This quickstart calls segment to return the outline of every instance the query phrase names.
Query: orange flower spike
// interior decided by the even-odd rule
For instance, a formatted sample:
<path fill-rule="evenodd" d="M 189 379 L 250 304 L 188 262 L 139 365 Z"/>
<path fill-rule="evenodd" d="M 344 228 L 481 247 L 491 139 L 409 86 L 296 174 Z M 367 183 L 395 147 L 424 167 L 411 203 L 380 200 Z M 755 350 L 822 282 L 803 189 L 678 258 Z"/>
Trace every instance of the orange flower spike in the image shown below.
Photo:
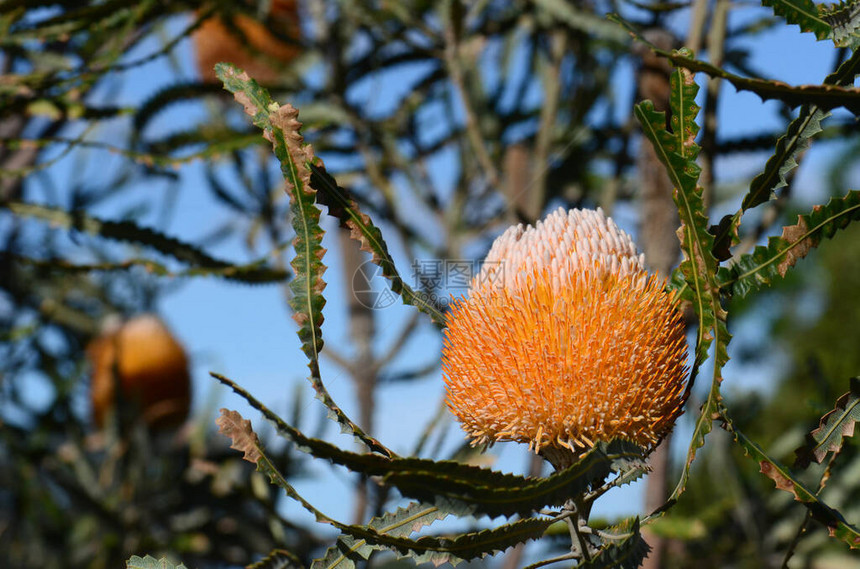
<path fill-rule="evenodd" d="M 601 210 L 558 210 L 534 227 L 511 227 L 495 241 L 479 274 L 473 279 L 468 297 L 453 301 L 444 334 L 443 365 L 448 405 L 475 445 L 511 440 L 529 444 L 529 448 L 544 455 L 577 454 L 599 442 L 621 437 L 651 449 L 666 435 L 682 411 L 688 367 L 684 323 L 673 294 L 665 292 L 665 280 L 649 276 L 630 236 L 618 228 Z"/>

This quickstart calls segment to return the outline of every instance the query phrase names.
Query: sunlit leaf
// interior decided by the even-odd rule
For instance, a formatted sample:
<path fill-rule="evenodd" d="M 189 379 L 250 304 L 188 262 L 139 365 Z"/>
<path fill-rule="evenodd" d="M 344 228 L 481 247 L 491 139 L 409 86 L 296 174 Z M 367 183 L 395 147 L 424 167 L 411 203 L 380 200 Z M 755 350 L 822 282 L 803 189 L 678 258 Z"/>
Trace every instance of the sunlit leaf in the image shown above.
<path fill-rule="evenodd" d="M 680 294 L 692 303 L 698 318 L 698 324 L 695 360 L 688 393 L 698 367 L 707 359 L 710 346 L 716 343 L 716 352 L 710 389 L 706 400 L 697 418 L 681 477 L 670 498 L 670 502 L 675 501 L 685 489 L 690 467 L 698 449 L 703 446 L 705 437 L 712 429 L 712 422 L 721 400 L 720 385 L 722 378 L 722 368 L 728 360 L 727 346 L 730 339 L 725 322 L 726 314 L 722 306 L 716 279 L 718 263 L 713 254 L 714 238 L 708 231 L 708 221 L 702 198 L 702 189 L 698 184 L 700 168 L 695 162 L 699 149 L 694 140 L 699 128 L 694 121 L 699 109 L 694 100 L 698 89 L 691 72 L 681 67 L 672 72 L 670 102 L 672 111 L 671 132 L 665 129 L 666 120 L 665 113 L 655 111 L 651 101 L 645 101 L 634 107 L 634 113 L 641 125 L 644 133 L 654 147 L 657 156 L 664 165 L 674 188 L 674 197 L 681 223 L 678 233 L 684 258 L 677 271 L 684 275 L 685 285 Z M 689 50 L 681 50 L 678 57 L 691 57 Z"/>
<path fill-rule="evenodd" d="M 847 193 L 844 197 L 831 199 L 826 205 L 816 205 L 809 214 L 798 216 L 797 224 L 784 227 L 781 236 L 769 238 L 767 246 L 757 246 L 752 253 L 740 257 L 731 267 L 720 269 L 719 285 L 734 295 L 744 296 L 772 283 L 775 279 L 784 277 L 788 270 L 808 254 L 811 249 L 818 246 L 823 238 L 832 238 L 837 231 L 846 227 L 852 221 L 860 218 L 860 191 L 854 190 Z"/>
<path fill-rule="evenodd" d="M 813 33 L 819 41 L 830 37 L 831 31 L 830 25 L 819 14 L 819 10 L 815 3 L 810 0 L 762 0 L 762 5 L 772 8 L 775 14 L 784 18 L 787 23 L 796 25 L 800 27 L 801 31 Z"/>
<path fill-rule="evenodd" d="M 319 398 L 327 408 L 332 419 L 338 422 L 343 432 L 349 433 L 372 450 L 391 457 L 392 452 L 353 422 L 333 400 L 323 382 L 319 371 L 319 356 L 323 346 L 321 331 L 325 301 L 322 292 L 326 285 L 322 277 L 326 268 L 322 261 L 325 251 L 321 244 L 323 233 L 319 223 L 320 212 L 314 203 L 316 192 L 311 185 L 310 164 L 314 161 L 313 148 L 303 140 L 297 110 L 290 105 L 280 106 L 272 100 L 268 92 L 246 74 L 229 64 L 217 64 L 216 74 L 254 122 L 263 132 L 263 136 L 271 142 L 287 184 L 293 228 L 296 235 L 294 242 L 295 256 L 291 263 L 295 273 L 290 288 L 293 293 L 290 304 L 294 312 L 293 317 L 300 327 L 298 332 L 310 371 L 310 380 Z"/>

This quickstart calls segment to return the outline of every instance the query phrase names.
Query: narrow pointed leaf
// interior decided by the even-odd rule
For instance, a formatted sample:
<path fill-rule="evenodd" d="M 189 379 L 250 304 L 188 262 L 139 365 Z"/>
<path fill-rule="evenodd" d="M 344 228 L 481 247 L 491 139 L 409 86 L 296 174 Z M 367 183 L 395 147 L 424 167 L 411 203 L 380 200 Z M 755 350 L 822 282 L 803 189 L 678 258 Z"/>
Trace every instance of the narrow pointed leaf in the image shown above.
<path fill-rule="evenodd" d="M 677 270 L 684 276 L 686 286 L 679 290 L 680 296 L 692 303 L 698 318 L 698 327 L 693 370 L 687 392 L 691 389 L 696 370 L 708 358 L 708 350 L 713 342 L 717 345 L 710 390 L 706 400 L 697 418 L 681 477 L 670 497 L 670 502 L 675 501 L 685 489 L 690 467 L 698 449 L 704 445 L 705 436 L 711 431 L 713 418 L 721 401 L 720 386 L 722 379 L 722 368 L 728 360 L 727 346 L 730 339 L 725 322 L 726 314 L 721 305 L 720 291 L 716 281 L 716 275 L 719 264 L 713 254 L 714 238 L 707 230 L 709 225 L 702 198 L 702 188 L 697 184 L 701 169 L 695 162 L 699 149 L 694 140 L 698 128 L 694 122 L 699 109 L 694 100 L 698 89 L 692 73 L 682 67 L 672 72 L 671 87 L 672 133 L 665 129 L 665 113 L 655 111 L 650 101 L 645 101 L 634 107 L 634 113 L 664 166 L 674 187 L 673 196 L 678 209 L 681 226 L 678 233 L 684 258 Z M 693 57 L 689 49 L 673 53 L 683 58 Z"/>
<path fill-rule="evenodd" d="M 752 253 L 740 257 L 731 267 L 721 269 L 719 277 L 721 287 L 733 295 L 744 296 L 772 283 L 775 279 L 784 277 L 788 270 L 808 254 L 811 249 L 818 246 L 823 238 L 832 238 L 837 231 L 846 227 L 851 222 L 860 218 L 860 191 L 854 190 L 839 198 L 833 198 L 825 205 L 816 205 L 809 214 L 798 216 L 797 224 L 784 227 L 781 236 L 769 238 L 767 246 L 757 246 Z"/>
<path fill-rule="evenodd" d="M 433 504 L 446 511 L 460 515 L 485 514 L 493 516 L 518 514 L 525 515 L 544 507 L 562 505 L 567 498 L 576 493 L 600 487 L 611 472 L 624 475 L 629 471 L 646 468 L 643 449 L 631 443 L 619 440 L 597 445 L 568 468 L 544 478 L 531 478 L 509 474 L 450 461 L 437 461 L 415 458 L 385 457 L 374 454 L 359 454 L 343 450 L 327 442 L 310 438 L 285 422 L 235 383 L 224 377 L 212 374 L 246 399 L 251 406 L 261 411 L 280 433 L 295 443 L 300 450 L 368 476 L 380 476 L 384 483 L 395 487 L 406 497 Z"/>
<path fill-rule="evenodd" d="M 791 122 L 785 134 L 777 141 L 775 153 L 768 159 L 764 171 L 755 177 L 751 183 L 749 191 L 743 200 L 741 210 L 745 211 L 769 200 L 773 192 L 787 185 L 786 174 L 797 166 L 796 157 L 808 147 L 810 138 L 821 132 L 821 121 L 830 115 L 815 105 L 803 105 L 797 118 Z M 855 78 L 860 71 L 860 51 L 848 58 L 836 71 L 825 78 L 824 84 L 841 86 L 853 84 Z"/>
<path fill-rule="evenodd" d="M 853 377 L 850 381 L 850 390 L 839 398 L 836 402 L 835 408 L 822 417 L 818 428 L 807 434 L 805 444 L 795 451 L 797 458 L 795 467 L 806 468 L 812 460 L 820 464 L 828 452 L 839 452 L 842 446 L 844 437 L 853 437 L 855 430 L 855 425 L 860 419 L 860 377 Z"/>
<path fill-rule="evenodd" d="M 371 254 L 372 260 L 382 271 L 382 275 L 389 279 L 391 291 L 400 296 L 404 304 L 411 305 L 428 314 L 437 325 L 444 325 L 444 316 L 435 305 L 428 300 L 427 296 L 416 292 L 403 281 L 389 253 L 381 232 L 373 223 L 369 216 L 363 213 L 356 202 L 345 189 L 337 185 L 335 180 L 320 163 L 311 166 L 311 183 L 317 191 L 317 201 L 328 207 L 329 214 L 338 218 L 342 224 L 349 228 L 351 237 L 361 243 L 361 249 Z"/>
<path fill-rule="evenodd" d="M 80 211 L 69 212 L 63 209 L 30 203 L 9 201 L 0 204 L 0 208 L 6 209 L 19 216 L 37 219 L 48 222 L 54 226 L 82 232 L 102 238 L 148 247 L 193 267 L 186 274 L 195 275 L 221 276 L 227 279 L 250 283 L 276 282 L 285 280 L 288 275 L 282 271 L 278 271 L 261 265 L 251 265 L 239 266 L 214 258 L 198 247 L 150 228 L 143 227 L 129 220 L 119 221 L 103 220 Z M 157 273 L 166 274 L 170 271 L 153 261 L 130 264 L 141 264 Z"/>
<path fill-rule="evenodd" d="M 492 474 L 484 469 L 473 469 L 460 465 L 450 468 L 448 473 L 441 470 L 438 462 L 430 469 L 421 468 L 431 465 L 415 463 L 415 469 L 406 463 L 402 469 L 383 476 L 383 483 L 394 486 L 407 497 L 434 504 L 459 515 L 475 515 L 484 514 L 493 517 L 501 515 L 509 516 L 515 514 L 526 516 L 544 507 L 561 506 L 569 498 L 600 487 L 611 473 L 618 473 L 632 468 L 631 464 L 643 465 L 643 450 L 635 445 L 621 441 L 614 441 L 608 444 L 599 444 L 569 467 L 546 478 L 525 478 L 509 475 Z"/>
<path fill-rule="evenodd" d="M 322 309 L 326 302 L 322 292 L 326 285 L 322 277 L 326 268 L 322 261 L 325 250 L 321 244 L 323 232 L 319 224 L 320 211 L 314 203 L 316 192 L 311 185 L 310 164 L 314 161 L 313 148 L 303 141 L 297 110 L 290 105 L 280 106 L 272 100 L 268 92 L 246 74 L 229 64 L 217 64 L 215 73 L 252 119 L 255 125 L 263 130 L 263 136 L 271 142 L 287 183 L 293 226 L 296 235 L 294 242 L 295 256 L 291 264 L 296 274 L 290 285 L 293 295 L 290 304 L 294 312 L 293 318 L 299 325 L 298 334 L 302 342 L 302 348 L 308 359 L 309 377 L 318 397 L 329 410 L 330 417 L 339 423 L 343 431 L 352 435 L 370 449 L 389 457 L 393 453 L 378 441 L 367 434 L 347 416 L 331 397 L 322 380 L 319 368 L 319 355 L 323 345 L 321 330 L 323 319 Z"/>
<path fill-rule="evenodd" d="M 367 545 L 384 547 L 415 558 L 418 563 L 430 562 L 436 565 L 446 562 L 454 564 L 460 561 L 481 558 L 531 539 L 538 539 L 555 520 L 551 518 L 527 518 L 492 529 L 462 534 L 451 537 L 437 537 L 425 536 L 414 539 L 381 533 L 374 527 L 343 524 L 319 511 L 296 491 L 265 453 L 258 443 L 259 455 L 257 469 L 267 475 L 272 482 L 283 489 L 290 498 L 294 500 L 315 517 L 318 522 L 330 525 L 357 540 L 364 540 Z"/>
<path fill-rule="evenodd" d="M 792 493 L 796 501 L 802 503 L 809 511 L 812 517 L 824 525 L 832 537 L 839 539 L 849 545 L 853 549 L 860 549 L 860 530 L 847 522 L 841 514 L 821 501 L 817 495 L 795 478 L 788 468 L 770 457 L 754 442 L 749 439 L 729 423 L 730 430 L 747 455 L 759 463 L 761 472 L 774 481 L 777 488 Z"/>

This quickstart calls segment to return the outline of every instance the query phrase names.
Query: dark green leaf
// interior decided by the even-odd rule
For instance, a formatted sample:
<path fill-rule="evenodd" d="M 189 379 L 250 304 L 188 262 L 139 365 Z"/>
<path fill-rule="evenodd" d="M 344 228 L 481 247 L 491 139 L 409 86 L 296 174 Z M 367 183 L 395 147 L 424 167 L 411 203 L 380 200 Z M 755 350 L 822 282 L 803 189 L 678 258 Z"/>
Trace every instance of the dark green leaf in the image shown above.
<path fill-rule="evenodd" d="M 641 536 L 638 516 L 610 529 L 607 533 L 612 532 L 613 539 L 605 539 L 604 544 L 593 558 L 589 561 L 582 561 L 576 569 L 637 569 L 645 558 L 651 549 Z"/>
<path fill-rule="evenodd" d="M 824 206 L 815 206 L 809 214 L 798 216 L 797 224 L 784 227 L 781 236 L 769 238 L 767 246 L 758 246 L 749 254 L 742 256 L 729 268 L 720 269 L 719 285 L 734 295 L 743 296 L 770 284 L 778 277 L 783 277 L 790 268 L 807 255 L 812 248 L 817 247 L 823 238 L 832 238 L 835 233 L 860 217 L 860 191 L 849 191 L 843 198 L 833 198 Z"/>
<path fill-rule="evenodd" d="M 775 153 L 768 159 L 764 171 L 752 180 L 748 194 L 744 197 L 741 210 L 745 211 L 769 200 L 773 192 L 787 185 L 786 174 L 797 166 L 796 157 L 808 147 L 810 138 L 821 132 L 821 121 L 830 115 L 815 105 L 803 105 L 797 118 L 791 122 L 786 132 L 777 142 Z M 856 52 L 825 80 L 823 84 L 844 86 L 853 84 L 854 79 L 860 71 L 860 52 Z"/>
<path fill-rule="evenodd" d="M 850 390 L 837 399 L 834 409 L 823 416 L 820 421 L 819 427 L 807 434 L 805 444 L 795 451 L 797 458 L 794 466 L 805 468 L 813 461 L 820 464 L 828 452 L 839 452 L 842 446 L 844 437 L 854 436 L 855 425 L 860 419 L 860 377 L 853 377 L 850 381 Z"/>
<path fill-rule="evenodd" d="M 373 223 L 369 216 L 363 213 L 354 199 L 349 196 L 347 190 L 337 185 L 333 177 L 327 173 L 321 163 L 311 166 L 311 183 L 317 191 L 317 201 L 328 207 L 329 213 L 340 220 L 342 224 L 350 229 L 351 237 L 361 243 L 361 249 L 372 254 L 372 260 L 382 271 L 383 276 L 389 279 L 391 291 L 400 296 L 404 304 L 413 305 L 429 315 L 433 321 L 439 325 L 444 325 L 444 316 L 433 303 L 428 300 L 427 296 L 416 292 L 403 281 L 389 253 L 385 242 L 380 231 Z"/>
<path fill-rule="evenodd" d="M 20 202 L 6 202 L 0 204 L 0 208 L 4 208 L 19 216 L 36 218 L 50 223 L 54 226 L 80 231 L 104 238 L 126 242 L 149 247 L 194 267 L 185 274 L 220 276 L 233 280 L 252 283 L 275 282 L 286 280 L 288 275 L 282 271 L 275 270 L 258 263 L 241 266 L 234 265 L 212 257 L 199 248 L 149 228 L 139 226 L 131 221 L 116 222 L 93 217 L 81 211 L 68 212 L 58 208 Z M 155 261 L 135 260 L 126 263 L 127 266 L 108 266 L 76 267 L 67 263 L 58 264 L 57 269 L 82 270 L 90 268 L 94 270 L 112 270 L 125 268 L 135 265 L 141 265 L 156 273 L 169 274 L 168 270 Z"/>
<path fill-rule="evenodd" d="M 716 343 L 716 354 L 709 393 L 696 422 L 681 477 L 669 501 L 675 501 L 685 489 L 690 467 L 698 449 L 703 446 L 705 436 L 711 431 L 713 417 L 721 401 L 720 386 L 722 379 L 721 369 L 728 360 L 727 346 L 730 339 L 725 323 L 726 314 L 722 307 L 719 289 L 716 283 L 717 261 L 713 254 L 714 238 L 708 231 L 708 222 L 702 198 L 702 189 L 698 184 L 700 169 L 695 161 L 699 148 L 694 141 L 698 128 L 694 120 L 699 109 L 694 100 L 698 89 L 691 72 L 680 67 L 671 75 L 671 88 L 672 132 L 665 130 L 665 113 L 655 111 L 650 101 L 645 101 L 634 107 L 634 113 L 664 166 L 674 187 L 674 197 L 681 222 L 679 233 L 684 259 L 677 270 L 683 275 L 687 286 L 680 291 L 681 296 L 692 303 L 698 318 L 698 326 L 694 366 L 687 392 L 689 393 L 697 368 L 708 358 L 708 351 L 712 343 Z M 688 50 L 673 53 L 683 58 L 693 56 Z"/>
<path fill-rule="evenodd" d="M 773 8 L 775 14 L 784 18 L 787 23 L 800 26 L 801 31 L 814 33 L 818 40 L 827 39 L 831 34 L 831 30 L 830 26 L 819 14 L 818 7 L 810 0 L 762 0 L 762 5 Z"/>
<path fill-rule="evenodd" d="M 610 473 L 618 473 L 625 477 L 630 472 L 645 468 L 644 451 L 635 445 L 624 441 L 600 443 L 571 466 L 546 478 L 529 478 L 449 461 L 436 461 L 414 458 L 388 458 L 373 454 L 359 454 L 343 450 L 329 443 L 308 437 L 286 423 L 243 389 L 230 380 L 216 374 L 212 375 L 232 388 L 273 423 L 279 433 L 295 443 L 300 450 L 369 476 L 380 476 L 384 483 L 398 488 L 404 496 L 432 504 L 446 511 L 460 515 L 476 514 L 499 515 L 528 514 L 543 507 L 562 505 L 567 498 L 576 493 L 599 487 Z"/>
<path fill-rule="evenodd" d="M 856 114 L 860 114 L 860 97 L 858 97 L 858 89 L 851 87 L 839 87 L 832 85 L 814 85 L 792 86 L 780 81 L 744 77 L 734 74 L 707 62 L 693 58 L 689 51 L 681 50 L 670 51 L 664 50 L 647 41 L 628 23 L 619 17 L 612 14 L 611 19 L 626 27 L 637 40 L 647 45 L 655 53 L 670 60 L 676 67 L 680 67 L 696 72 L 703 72 L 711 77 L 724 79 L 730 83 L 739 91 L 753 92 L 763 100 L 779 100 L 793 108 L 806 104 L 815 105 L 823 111 L 843 107 Z"/>

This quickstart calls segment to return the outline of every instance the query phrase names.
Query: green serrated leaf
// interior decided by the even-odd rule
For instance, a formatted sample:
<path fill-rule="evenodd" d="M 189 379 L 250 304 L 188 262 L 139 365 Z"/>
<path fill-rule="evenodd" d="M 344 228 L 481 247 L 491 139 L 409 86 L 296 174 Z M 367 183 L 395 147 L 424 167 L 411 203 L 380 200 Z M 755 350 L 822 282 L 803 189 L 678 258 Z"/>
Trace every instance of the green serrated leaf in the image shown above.
<path fill-rule="evenodd" d="M 455 564 L 462 560 L 481 558 L 529 540 L 539 538 L 556 520 L 549 518 L 532 518 L 522 519 L 492 529 L 462 534 L 451 537 L 438 537 L 424 536 L 414 540 L 396 535 L 382 533 L 370 526 L 349 525 L 341 523 L 322 513 L 300 495 L 273 463 L 257 440 L 255 457 L 258 470 L 266 474 L 273 483 L 285 490 L 286 494 L 314 516 L 318 522 L 328 524 L 356 540 L 363 540 L 366 546 L 376 546 L 383 547 L 414 558 L 418 563 L 431 562 L 438 565 L 444 562 Z M 344 555 L 344 559 L 352 559 L 356 555 L 368 552 L 359 546 L 352 555 Z"/>
<path fill-rule="evenodd" d="M 314 161 L 313 149 L 303 141 L 297 110 L 290 105 L 280 106 L 272 100 L 268 92 L 245 73 L 230 64 L 216 64 L 216 74 L 252 119 L 255 125 L 263 130 L 264 137 L 272 143 L 287 184 L 293 228 L 296 235 L 294 242 L 295 256 L 291 263 L 295 274 L 290 286 L 293 296 L 289 301 L 294 313 L 293 317 L 300 327 L 298 332 L 310 371 L 310 380 L 318 396 L 344 431 L 352 435 L 368 448 L 385 456 L 394 456 L 392 452 L 353 422 L 334 401 L 322 381 L 319 368 L 319 355 L 323 345 L 321 330 L 323 319 L 322 309 L 326 302 L 322 292 L 326 285 L 322 277 L 326 268 L 322 261 L 325 250 L 321 244 L 323 232 L 319 224 L 320 211 L 314 203 L 316 192 L 311 184 L 310 164 Z"/>
<path fill-rule="evenodd" d="M 395 511 L 386 513 L 381 516 L 372 518 L 368 525 L 381 534 L 390 535 L 398 537 L 407 537 L 420 529 L 448 516 L 449 514 L 435 506 L 414 502 L 403 508 L 399 508 Z M 338 540 L 336 544 L 327 551 L 324 557 L 316 560 L 311 569 L 352 569 L 355 565 L 355 559 L 367 559 L 371 552 L 380 548 L 369 544 L 363 539 L 357 539 L 349 535 L 343 535 Z"/>
<path fill-rule="evenodd" d="M 142 558 L 136 555 L 129 558 L 126 562 L 126 569 L 188 569 L 182 564 L 176 565 L 168 561 L 166 558 L 158 559 L 148 555 Z"/>
<path fill-rule="evenodd" d="M 593 558 L 589 561 L 582 561 L 576 569 L 638 569 L 651 549 L 641 536 L 638 516 L 610 529 L 607 533 L 612 532 L 612 539 L 605 539 L 604 544 Z"/>
<path fill-rule="evenodd" d="M 275 549 L 269 553 L 266 557 L 255 563 L 246 566 L 246 569 L 304 569 L 304 565 L 298 557 L 289 551 L 282 549 Z"/>
<path fill-rule="evenodd" d="M 733 295 L 743 296 L 770 284 L 778 277 L 783 277 L 790 268 L 807 255 L 812 248 L 817 247 L 823 238 L 832 238 L 836 232 L 860 217 L 860 191 L 854 190 L 839 198 L 833 198 L 824 206 L 815 206 L 809 214 L 798 216 L 797 224 L 784 227 L 781 236 L 769 238 L 767 246 L 758 246 L 750 253 L 739 258 L 731 267 L 720 269 L 719 285 Z"/>
<path fill-rule="evenodd" d="M 787 23 L 799 26 L 802 32 L 810 32 L 814 34 L 818 40 L 827 39 L 831 34 L 831 27 L 819 14 L 819 8 L 810 0 L 762 0 L 762 5 L 772 8 L 775 14 L 784 18 Z"/>
<path fill-rule="evenodd" d="M 832 29 L 831 37 L 837 47 L 846 47 L 855 52 L 860 44 L 860 2 L 855 1 L 844 2 L 831 6 L 819 6 L 819 15 Z"/>
<path fill-rule="evenodd" d="M 518 514 L 525 515 L 544 507 L 563 504 L 572 494 L 599 487 L 611 472 L 626 477 L 640 476 L 639 470 L 646 469 L 643 449 L 625 440 L 599 444 L 568 468 L 544 478 L 529 478 L 449 461 L 436 461 L 414 458 L 384 457 L 374 454 L 360 454 L 346 451 L 324 441 L 310 438 L 288 424 L 243 389 L 227 378 L 211 374 L 247 400 L 251 406 L 263 413 L 280 433 L 295 443 L 298 449 L 368 476 L 379 476 L 386 483 L 399 489 L 404 496 L 432 504 L 444 511 L 460 515 L 483 513 L 494 516 Z"/>
<path fill-rule="evenodd" d="M 424 469 L 431 464 L 416 463 L 413 469 L 408 465 L 383 477 L 383 483 L 395 486 L 404 496 L 430 503 L 459 515 L 488 515 L 492 517 L 517 514 L 524 516 L 547 506 L 561 506 L 569 498 L 600 487 L 611 473 L 625 472 L 644 465 L 644 451 L 634 444 L 618 440 L 607 443 L 600 443 L 570 466 L 545 478 L 525 478 L 452 463 L 446 471 L 439 462 L 432 465 L 432 469 Z"/>
<path fill-rule="evenodd" d="M 820 464 L 828 452 L 839 452 L 842 446 L 844 437 L 850 437 L 854 435 L 855 425 L 860 419 L 860 377 L 852 377 L 850 381 L 850 390 L 837 399 L 834 409 L 825 414 L 820 420 L 819 427 L 807 434 L 805 444 L 795 451 L 797 458 L 795 467 L 806 468 L 812 460 Z"/>
<path fill-rule="evenodd" d="M 792 86 L 780 81 L 745 77 L 733 74 L 724 69 L 707 62 L 693 58 L 691 54 L 682 50 L 667 51 L 660 48 L 644 39 L 631 25 L 616 15 L 611 15 L 610 19 L 627 28 L 636 39 L 646 45 L 655 53 L 670 60 L 673 65 L 695 72 L 702 72 L 711 77 L 724 79 L 730 83 L 739 91 L 748 91 L 754 93 L 763 101 L 778 100 L 793 108 L 807 104 L 814 105 L 825 111 L 840 107 L 844 107 L 855 114 L 860 114 L 860 97 L 858 97 L 858 89 L 851 87 L 841 87 L 828 84 Z"/>
<path fill-rule="evenodd" d="M 672 132 L 665 130 L 665 113 L 655 111 L 650 101 L 645 101 L 634 107 L 634 113 L 664 166 L 674 187 L 673 197 L 678 208 L 681 225 L 678 233 L 684 258 L 678 270 L 684 277 L 687 286 L 680 290 L 681 297 L 691 302 L 698 317 L 698 325 L 694 364 L 687 390 L 689 394 L 698 367 L 707 359 L 710 345 L 717 344 L 710 390 L 696 422 L 681 477 L 670 497 L 670 503 L 676 500 L 685 489 L 690 467 L 698 449 L 704 445 L 704 438 L 711 431 L 713 418 L 721 401 L 720 386 L 722 379 L 722 368 L 728 360 L 727 346 L 730 339 L 725 323 L 726 314 L 721 305 L 720 291 L 716 281 L 716 275 L 719 264 L 713 254 L 715 246 L 714 238 L 707 230 L 709 225 L 702 198 L 702 188 L 697 184 L 701 169 L 695 162 L 699 149 L 694 140 L 698 128 L 694 123 L 699 107 L 694 103 L 698 89 L 692 73 L 682 67 L 671 73 L 671 88 Z M 672 53 L 680 58 L 692 58 L 690 50 L 680 50 Z"/>
<path fill-rule="evenodd" d="M 725 416 L 728 428 L 748 456 L 759 463 L 761 472 L 774 481 L 777 488 L 792 493 L 796 501 L 802 503 L 809 511 L 812 517 L 827 527 L 831 537 L 835 537 L 848 544 L 851 549 L 860 549 L 860 530 L 846 521 L 841 513 L 822 502 L 817 495 L 795 478 L 788 468 L 770 457 L 756 444 L 735 428 Z"/>
<path fill-rule="evenodd" d="M 324 166 L 320 163 L 311 166 L 311 183 L 317 191 L 317 201 L 328 208 L 329 214 L 339 219 L 350 231 L 351 237 L 361 243 L 361 249 L 371 254 L 373 262 L 382 269 L 382 275 L 389 279 L 391 291 L 400 296 L 404 304 L 411 305 L 428 314 L 434 322 L 440 326 L 444 325 L 445 317 L 426 296 L 416 292 L 403 281 L 389 252 L 380 230 L 375 226 L 369 216 L 361 212 L 358 204 L 351 198 L 346 190 L 338 185 L 333 177 L 325 171 Z"/>
<path fill-rule="evenodd" d="M 741 211 L 745 211 L 769 200 L 773 192 L 787 185 L 786 174 L 797 166 L 796 157 L 808 147 L 810 138 L 821 132 L 821 121 L 830 115 L 815 105 L 803 105 L 797 118 L 791 122 L 785 134 L 777 141 L 775 153 L 768 159 L 764 171 L 755 177 L 751 183 L 749 191 L 742 201 Z M 837 70 L 825 78 L 824 85 L 851 85 L 860 70 L 860 52 L 853 54 L 851 58 L 841 64 Z"/>

